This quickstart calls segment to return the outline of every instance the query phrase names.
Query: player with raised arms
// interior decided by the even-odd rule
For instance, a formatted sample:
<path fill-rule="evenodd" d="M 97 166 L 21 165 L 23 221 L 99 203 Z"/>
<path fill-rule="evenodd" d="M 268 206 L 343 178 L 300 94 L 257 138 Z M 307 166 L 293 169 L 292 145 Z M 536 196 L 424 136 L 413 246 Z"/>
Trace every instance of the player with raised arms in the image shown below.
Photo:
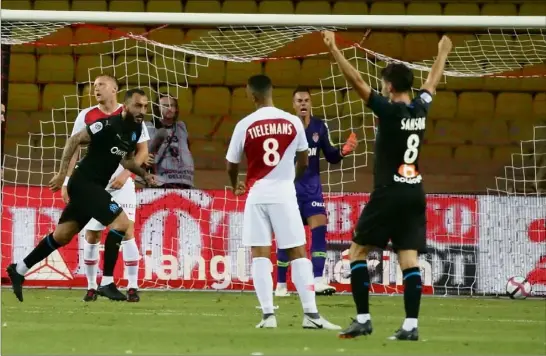
<path fill-rule="evenodd" d="M 337 47 L 334 32 L 323 31 L 323 40 L 337 63 L 346 80 L 378 118 L 378 128 L 375 145 L 374 188 L 369 201 L 360 215 L 349 252 L 351 271 L 351 288 L 357 311 L 357 317 L 350 326 L 338 334 L 342 338 L 351 338 L 372 333 L 372 325 L 369 311 L 369 291 L 370 279 L 367 266 L 367 258 L 369 251 L 375 247 L 386 248 L 390 238 L 394 250 L 397 254 L 403 276 L 406 319 L 401 327 L 390 339 L 395 340 L 418 340 L 418 318 L 422 289 L 422 283 L 418 258 L 418 254 L 426 251 L 426 202 L 418 160 L 422 141 L 426 126 L 426 118 L 433 95 L 442 76 L 447 58 L 452 46 L 450 39 L 444 36 L 439 43 L 438 55 L 426 81 L 413 100 L 410 96 L 413 82 L 413 74 L 410 68 L 401 63 L 391 63 L 382 70 L 382 96 L 370 87 Z"/>
<path fill-rule="evenodd" d="M 88 289 L 83 299 L 87 302 L 96 300 L 98 294 L 113 300 L 126 300 L 133 303 L 140 300 L 137 281 L 140 255 L 134 236 L 134 224 L 136 213 L 136 199 L 135 184 L 131 176 L 131 172 L 120 165 L 111 178 L 106 188 L 116 202 L 122 206 L 130 221 L 130 225 L 121 244 L 123 260 L 127 269 L 127 275 L 128 283 L 126 296 L 116 288 L 113 278 L 113 274 L 119 254 L 120 246 L 111 239 L 105 241 L 102 280 L 98 288 L 97 281 L 100 239 L 105 226 L 94 218 L 84 227 L 85 233 L 85 239 L 83 251 L 84 256 L 84 268 L 88 283 Z M 85 126 L 105 117 L 122 113 L 123 106 L 117 102 L 118 83 L 114 77 L 106 74 L 101 74 L 94 80 L 94 94 L 98 104 L 89 108 L 82 110 L 76 118 L 71 136 L 78 134 Z M 149 134 L 147 129 L 143 122 L 143 127 L 137 142 L 135 160 L 138 164 L 142 164 L 147 159 Z M 78 149 L 70 162 L 67 175 L 62 190 L 63 202 L 68 203 L 67 185 L 77 160 L 78 154 Z"/>
<path fill-rule="evenodd" d="M 327 219 L 320 176 L 320 152 L 322 151 L 327 161 L 331 164 L 337 164 L 346 156 L 355 150 L 357 146 L 356 134 L 352 133 L 346 142 L 341 148 L 335 147 L 330 138 L 329 130 L 325 122 L 319 118 L 311 116 L 311 98 L 309 89 L 300 87 L 293 91 L 293 107 L 297 115 L 304 124 L 305 132 L 309 147 L 308 153 L 309 165 L 302 178 L 296 182 L 296 189 L 298 202 L 302 220 L 308 225 L 311 232 L 311 259 L 313 266 L 315 293 L 319 295 L 330 295 L 336 292 L 335 287 L 328 285 L 324 278 L 324 268 L 327 255 L 326 246 Z M 288 265 L 288 259 L 285 250 L 278 250 L 277 257 L 277 284 L 275 292 L 276 297 L 288 296 L 286 281 Z"/>
<path fill-rule="evenodd" d="M 294 181 L 302 177 L 308 165 L 308 145 L 304 127 L 300 119 L 291 114 L 275 108 L 272 99 L 272 84 L 270 78 L 264 75 L 256 75 L 249 78 L 247 85 L 247 95 L 254 103 L 257 110 L 237 123 L 232 136 L 227 153 L 227 169 L 233 191 L 236 196 L 243 195 L 248 189 L 243 218 L 243 244 L 252 248 L 252 263 L 251 272 L 255 290 L 264 316 L 256 328 L 273 328 L 278 327 L 273 304 L 273 285 L 271 255 L 272 235 L 274 232 L 278 248 L 285 249 L 291 262 L 292 279 L 297 289 L 304 310 L 303 328 L 338 330 L 342 328 L 332 324 L 320 316 L 316 305 L 313 278 L 312 263 L 306 256 L 306 242 L 305 233 L 298 206 Z M 248 167 L 245 183 L 238 183 L 239 165 L 244 155 L 247 159 Z"/>
<path fill-rule="evenodd" d="M 142 132 L 142 121 L 148 109 L 148 100 L 144 91 L 137 89 L 127 91 L 121 113 L 98 120 L 69 138 L 64 149 L 59 172 L 49 182 L 50 189 L 54 192 L 61 189 L 68 170 L 69 162 L 80 145 L 90 144 L 85 156 L 76 166 L 67 186 L 69 201 L 62 213 L 55 231 L 49 234 L 21 261 L 8 265 L 7 270 L 15 294 L 19 301 L 23 302 L 23 290 L 24 276 L 30 268 L 46 258 L 55 250 L 69 243 L 76 234 L 93 218 L 109 228 L 107 240 L 114 244 L 120 244 L 130 227 L 130 220 L 122 208 L 105 189 L 120 163 L 126 169 L 144 178 L 148 184 L 155 185 L 155 177 L 147 173 L 134 158 L 138 138 Z"/>

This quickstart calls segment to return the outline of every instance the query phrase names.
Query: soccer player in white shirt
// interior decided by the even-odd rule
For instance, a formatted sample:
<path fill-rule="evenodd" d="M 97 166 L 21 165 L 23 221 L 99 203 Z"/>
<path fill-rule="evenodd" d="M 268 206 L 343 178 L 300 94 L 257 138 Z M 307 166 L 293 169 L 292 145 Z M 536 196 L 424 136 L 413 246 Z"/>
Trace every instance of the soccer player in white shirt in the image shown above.
<path fill-rule="evenodd" d="M 273 328 L 277 327 L 273 304 L 273 283 L 272 274 L 273 268 L 270 260 L 272 239 L 274 232 L 278 248 L 285 249 L 291 262 L 292 279 L 297 289 L 304 311 L 303 328 L 339 330 L 340 326 L 332 324 L 319 315 L 315 301 L 314 280 L 311 261 L 306 256 L 306 237 L 297 202 L 294 181 L 303 174 L 308 164 L 308 144 L 303 125 L 298 117 L 273 107 L 271 79 L 264 75 L 256 75 L 249 79 L 247 85 L 247 96 L 253 100 L 257 110 L 240 121 L 235 127 L 227 153 L 227 168 L 234 194 L 238 196 L 245 194 L 248 188 L 248 196 L 245 204 L 243 230 L 243 243 L 252 249 L 252 276 L 255 290 L 263 312 L 263 318 L 256 328 Z M 237 183 L 239 167 L 243 155 L 248 159 L 247 183 Z M 296 156 L 296 168 L 293 164 Z"/>
<path fill-rule="evenodd" d="M 97 280 L 100 238 L 105 227 L 93 218 L 85 227 L 84 257 L 85 271 L 88 282 L 88 289 L 83 301 L 95 301 L 98 294 L 113 300 L 126 300 L 130 302 L 139 302 L 137 281 L 140 256 L 134 237 L 134 224 L 136 212 L 136 195 L 134 182 L 129 171 L 124 169 L 120 164 L 106 189 L 117 203 L 121 205 L 131 221 L 131 225 L 121 244 L 124 262 L 127 269 L 127 296 L 118 290 L 113 279 L 113 273 L 119 253 L 120 246 L 117 241 L 110 241 L 107 237 L 105 244 L 103 267 L 103 275 L 99 288 Z M 117 102 L 118 83 L 114 77 L 102 73 L 94 80 L 94 94 L 98 105 L 82 110 L 78 116 L 74 124 L 72 135 L 80 132 L 83 128 L 99 119 L 120 113 L 123 106 Z M 149 134 L 143 122 L 142 132 L 138 140 L 135 161 L 141 164 L 147 159 Z M 76 164 L 78 153 L 76 153 L 70 163 L 65 183 L 62 189 L 63 201 L 68 202 L 67 184 Z"/>

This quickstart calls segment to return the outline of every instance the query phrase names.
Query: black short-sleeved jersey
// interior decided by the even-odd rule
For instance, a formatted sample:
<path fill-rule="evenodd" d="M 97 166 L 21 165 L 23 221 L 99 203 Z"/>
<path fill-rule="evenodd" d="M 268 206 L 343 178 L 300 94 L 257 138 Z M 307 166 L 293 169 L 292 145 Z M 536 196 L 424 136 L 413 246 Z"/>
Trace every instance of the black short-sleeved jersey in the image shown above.
<path fill-rule="evenodd" d="M 109 181 L 119 165 L 121 160 L 127 155 L 135 151 L 137 143 L 142 131 L 142 124 L 134 122 L 133 120 L 124 120 L 120 114 L 101 119 L 85 127 L 91 138 L 87 153 L 81 161 L 79 161 L 75 168 L 86 176 L 89 180 L 106 187 Z"/>
<path fill-rule="evenodd" d="M 367 104 L 378 118 L 375 148 L 374 183 L 375 188 L 396 184 L 409 185 L 418 185 L 423 181 L 419 171 L 419 156 L 426 126 L 426 118 L 432 98 L 431 94 L 425 90 L 421 90 L 409 105 L 398 102 L 391 102 L 386 98 L 373 91 Z"/>

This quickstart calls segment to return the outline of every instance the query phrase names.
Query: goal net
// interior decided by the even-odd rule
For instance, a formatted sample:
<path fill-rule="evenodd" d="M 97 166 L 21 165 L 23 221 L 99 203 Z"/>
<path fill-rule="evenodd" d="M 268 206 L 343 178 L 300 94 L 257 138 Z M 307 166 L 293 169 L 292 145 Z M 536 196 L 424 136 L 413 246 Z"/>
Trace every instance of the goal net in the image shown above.
<path fill-rule="evenodd" d="M 121 84 L 120 96 L 129 88 L 140 87 L 155 101 L 159 93 L 167 93 L 179 99 L 180 119 L 186 122 L 201 169 L 217 169 L 224 161 L 225 148 L 235 123 L 254 109 L 245 99 L 244 86 L 249 75 L 265 72 L 273 79 L 275 106 L 292 112 L 292 93 L 296 84 L 311 87 L 313 114 L 323 118 L 329 128 L 332 141 L 340 146 L 353 131 L 360 142 L 357 151 L 335 166 L 323 161 L 322 169 L 328 222 L 328 260 L 325 275 L 341 292 L 350 290 L 346 253 L 358 215 L 367 201 L 376 129 L 374 116 L 348 84 L 325 52 L 319 32 L 326 28 L 336 30 L 345 55 L 374 89 L 380 89 L 380 70 L 389 63 L 400 61 L 395 54 L 382 54 L 374 45 L 374 31 L 349 31 L 340 27 L 288 26 L 232 26 L 206 30 L 173 26 L 148 29 L 139 28 L 119 30 L 94 25 L 65 22 L 44 23 L 19 21 L 3 22 L 1 36 L 4 44 L 55 48 L 71 46 L 78 56 L 77 71 L 85 70 L 85 77 L 68 92 L 68 85 L 59 96 L 55 90 L 49 98 L 56 103 L 46 113 L 28 115 L 38 121 L 28 135 L 5 153 L 2 224 L 2 264 L 23 258 L 55 224 L 64 205 L 59 194 L 52 194 L 44 187 L 58 169 L 64 145 L 79 111 L 95 103 L 90 85 L 103 72 L 115 76 Z M 427 294 L 502 294 L 508 278 L 518 275 L 531 278 L 538 294 L 544 293 L 546 282 L 546 234 L 544 226 L 546 199 L 540 192 L 544 183 L 546 129 L 536 121 L 533 135 L 522 137 L 521 150 L 513 151 L 511 164 L 486 195 L 429 194 L 428 199 L 428 253 L 420 258 Z M 250 274 L 250 252 L 241 245 L 242 215 L 244 202 L 223 189 L 197 189 L 191 190 L 145 189 L 139 191 L 135 236 L 141 251 L 139 282 L 142 288 L 243 290 L 252 288 Z M 436 119 L 465 117 L 461 110 L 481 110 L 478 115 L 489 114 L 478 101 L 494 97 L 477 93 L 487 81 L 487 88 L 499 87 L 508 92 L 517 86 L 515 100 L 531 98 L 536 100 L 545 74 L 546 36 L 541 29 L 492 31 L 458 37 L 447 64 L 445 80 L 433 105 L 427 128 L 429 132 L 439 130 Z M 84 238 L 84 231 L 72 243 L 29 271 L 27 284 L 37 286 L 82 287 L 86 285 L 82 250 Z M 370 261 L 374 293 L 397 293 L 401 291 L 401 274 L 394 254 L 387 250 L 372 253 Z M 435 50 L 419 60 L 404 62 L 414 70 L 416 90 L 430 71 Z M 413 32 L 415 43 L 432 43 L 437 34 Z M 126 282 L 121 261 L 115 275 L 122 286 Z M 402 34 L 390 33 L 392 42 L 402 44 Z M 159 120 L 154 102 L 150 120 Z M 520 120 L 519 113 L 512 109 L 510 120 Z M 448 126 L 447 135 L 458 133 Z M 441 160 L 443 156 L 427 155 Z"/>

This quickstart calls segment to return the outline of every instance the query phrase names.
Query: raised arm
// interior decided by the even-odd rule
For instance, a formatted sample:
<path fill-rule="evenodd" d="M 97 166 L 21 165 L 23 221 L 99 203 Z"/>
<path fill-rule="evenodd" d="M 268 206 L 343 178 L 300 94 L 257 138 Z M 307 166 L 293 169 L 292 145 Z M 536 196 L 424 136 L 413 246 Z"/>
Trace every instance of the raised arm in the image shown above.
<path fill-rule="evenodd" d="M 322 34 L 324 42 L 328 48 L 338 65 L 343 75 L 352 87 L 365 102 L 368 101 L 372 90 L 370 86 L 365 82 L 358 70 L 356 70 L 344 56 L 342 52 L 337 47 L 334 33 L 330 31 L 323 31 Z"/>
<path fill-rule="evenodd" d="M 442 78 L 448 54 L 449 54 L 452 48 L 452 43 L 448 36 L 443 36 L 438 45 L 438 54 L 425 83 L 421 88 L 423 90 L 427 90 L 431 94 L 435 94 L 436 88 L 441 79 Z"/>
<path fill-rule="evenodd" d="M 137 162 L 135 159 L 134 153 L 130 153 L 123 158 L 120 163 L 125 169 L 143 178 L 146 182 L 150 184 L 153 183 L 152 175 L 147 172 L 146 171 L 146 170 L 141 167 L 142 163 Z"/>
<path fill-rule="evenodd" d="M 62 155 L 60 169 L 58 174 L 63 176 L 63 177 L 67 175 L 69 167 L 72 161 L 75 160 L 76 154 L 76 150 L 80 147 L 78 146 L 88 144 L 91 142 L 91 138 L 87 130 L 85 128 L 76 134 L 70 137 L 67 141 Z M 72 171 L 74 166 L 72 166 Z"/>

